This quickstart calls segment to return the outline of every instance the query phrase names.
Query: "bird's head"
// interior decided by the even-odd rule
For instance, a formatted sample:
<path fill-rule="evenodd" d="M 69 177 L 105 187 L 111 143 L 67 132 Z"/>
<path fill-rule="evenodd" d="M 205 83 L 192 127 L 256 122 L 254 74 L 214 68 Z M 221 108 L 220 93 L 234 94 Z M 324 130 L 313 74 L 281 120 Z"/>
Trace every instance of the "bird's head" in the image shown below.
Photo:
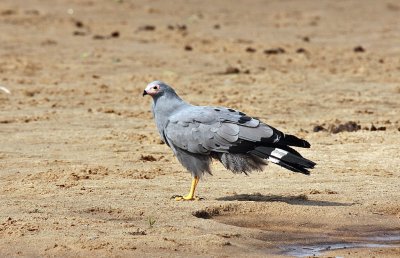
<path fill-rule="evenodd" d="M 143 96 L 148 95 L 152 96 L 154 99 L 154 97 L 158 97 L 166 93 L 167 92 L 173 92 L 175 93 L 173 89 L 165 83 L 161 81 L 154 81 L 150 83 L 149 83 L 143 92 Z"/>

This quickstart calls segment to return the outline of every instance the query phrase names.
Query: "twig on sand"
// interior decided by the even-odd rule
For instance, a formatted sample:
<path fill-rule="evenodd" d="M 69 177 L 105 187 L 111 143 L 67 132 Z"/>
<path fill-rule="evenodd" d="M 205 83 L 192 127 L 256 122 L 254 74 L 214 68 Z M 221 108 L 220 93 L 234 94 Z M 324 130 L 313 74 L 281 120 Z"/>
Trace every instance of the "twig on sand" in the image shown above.
<path fill-rule="evenodd" d="M 0 90 L 3 91 L 8 94 L 12 94 L 11 93 L 6 87 L 2 86 L 0 86 Z"/>

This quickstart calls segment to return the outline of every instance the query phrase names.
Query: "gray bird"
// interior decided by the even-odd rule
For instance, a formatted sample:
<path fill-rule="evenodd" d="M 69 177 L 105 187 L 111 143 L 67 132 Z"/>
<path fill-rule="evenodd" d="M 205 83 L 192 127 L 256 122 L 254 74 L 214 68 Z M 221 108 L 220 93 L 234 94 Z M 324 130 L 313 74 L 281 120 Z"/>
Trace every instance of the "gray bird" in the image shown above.
<path fill-rule="evenodd" d="M 193 179 L 189 194 L 185 196 L 177 196 L 175 200 L 195 200 L 195 190 L 200 178 L 205 173 L 211 174 L 210 165 L 212 158 L 220 161 L 225 168 L 235 173 L 247 173 L 256 170 L 261 171 L 268 161 L 274 163 L 294 172 L 309 174 L 308 169 L 312 169 L 317 164 L 303 157 L 290 146 L 310 148 L 310 144 L 306 141 L 295 136 L 284 133 L 266 124 L 239 111 L 225 107 L 195 106 L 183 101 L 176 93 L 173 88 L 160 81 L 154 81 L 147 85 L 142 96 L 149 95 L 153 98 L 152 111 L 161 138 L 172 150 L 179 161 L 192 175 Z"/>

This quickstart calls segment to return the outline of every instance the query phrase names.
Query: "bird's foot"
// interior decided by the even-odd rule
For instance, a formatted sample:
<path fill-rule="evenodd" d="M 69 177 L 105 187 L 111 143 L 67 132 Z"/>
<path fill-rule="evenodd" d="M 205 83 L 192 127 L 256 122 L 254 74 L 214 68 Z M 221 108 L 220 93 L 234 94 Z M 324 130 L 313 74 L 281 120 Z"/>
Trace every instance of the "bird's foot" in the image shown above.
<path fill-rule="evenodd" d="M 183 196 L 179 195 L 175 195 L 171 197 L 171 199 L 175 199 L 177 201 L 197 201 L 205 199 L 203 198 L 197 197 L 189 195 Z"/>

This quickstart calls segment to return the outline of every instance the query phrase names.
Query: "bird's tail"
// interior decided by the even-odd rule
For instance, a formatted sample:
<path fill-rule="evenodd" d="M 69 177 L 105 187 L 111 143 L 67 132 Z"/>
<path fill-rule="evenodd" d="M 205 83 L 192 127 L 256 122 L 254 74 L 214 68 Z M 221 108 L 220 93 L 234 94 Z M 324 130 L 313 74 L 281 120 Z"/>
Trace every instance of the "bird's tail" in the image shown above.
<path fill-rule="evenodd" d="M 258 146 L 253 150 L 250 153 L 257 156 L 272 162 L 294 172 L 298 172 L 308 175 L 311 173 L 307 169 L 313 169 L 316 163 L 303 157 L 296 151 L 291 148 L 286 146 L 281 148 L 273 147 L 262 146 Z"/>

